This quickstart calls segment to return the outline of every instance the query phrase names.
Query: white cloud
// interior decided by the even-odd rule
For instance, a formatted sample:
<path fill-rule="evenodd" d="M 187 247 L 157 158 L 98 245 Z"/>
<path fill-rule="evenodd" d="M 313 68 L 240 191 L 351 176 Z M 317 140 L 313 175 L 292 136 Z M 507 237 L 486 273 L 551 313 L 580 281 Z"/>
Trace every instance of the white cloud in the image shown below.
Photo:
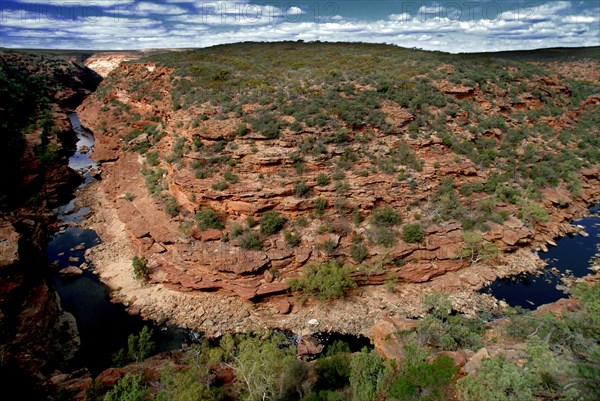
<path fill-rule="evenodd" d="M 495 19 L 467 18 L 460 21 L 442 13 L 421 18 L 406 13 L 394 14 L 377 21 L 346 19 L 342 14 L 319 21 L 288 17 L 302 10 L 293 5 L 283 9 L 272 6 L 255 6 L 246 1 L 237 2 L 227 1 L 212 13 L 206 11 L 207 2 L 191 0 L 171 0 L 160 4 L 147 1 L 138 4 L 138 13 L 133 15 L 92 17 L 67 20 L 24 17 L 19 11 L 3 10 L 0 32 L 0 45 L 10 47 L 51 47 L 58 48 L 73 47 L 97 49 L 155 48 L 162 47 L 197 47 L 251 40 L 258 41 L 297 40 L 384 42 L 402 46 L 456 52 L 485 51 L 537 48 L 557 46 L 587 46 L 600 45 L 597 8 L 578 12 L 568 1 L 548 2 L 527 10 L 516 16 L 514 12 L 503 12 Z M 98 2 L 104 3 L 123 4 L 121 1 Z M 189 12 L 191 5 L 198 12 Z"/>
<path fill-rule="evenodd" d="M 300 8 L 296 6 L 292 6 L 287 9 L 287 15 L 299 15 L 304 13 L 304 11 Z"/>

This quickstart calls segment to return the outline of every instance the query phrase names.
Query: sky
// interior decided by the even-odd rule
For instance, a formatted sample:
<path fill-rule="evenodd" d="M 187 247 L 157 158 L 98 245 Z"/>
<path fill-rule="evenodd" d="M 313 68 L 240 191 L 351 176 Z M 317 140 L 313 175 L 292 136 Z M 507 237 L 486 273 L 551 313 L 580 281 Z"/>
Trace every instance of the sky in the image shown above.
<path fill-rule="evenodd" d="M 411 48 L 446 51 L 450 53 L 533 49 L 555 47 L 600 46 L 600 0 L 549 1 L 545 0 L 502 0 L 374 1 L 345 0 L 329 1 L 271 1 L 131 0 L 60 1 L 52 0 L 0 0 L 0 47 L 109 50 L 164 48 L 191 48 L 246 41 L 316 40 L 388 43 Z"/>

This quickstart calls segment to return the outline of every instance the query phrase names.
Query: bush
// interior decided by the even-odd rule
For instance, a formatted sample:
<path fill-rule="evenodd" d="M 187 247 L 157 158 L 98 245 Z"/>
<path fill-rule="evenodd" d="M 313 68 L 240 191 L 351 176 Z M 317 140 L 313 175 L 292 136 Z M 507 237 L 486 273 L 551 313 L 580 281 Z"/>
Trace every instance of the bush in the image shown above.
<path fill-rule="evenodd" d="M 152 270 L 147 266 L 147 262 L 146 258 L 142 256 L 143 257 L 134 256 L 132 259 L 133 274 L 134 278 L 143 281 L 147 281 Z"/>
<path fill-rule="evenodd" d="M 221 219 L 217 212 L 210 208 L 203 208 L 198 212 L 196 213 L 195 218 L 199 229 L 203 231 L 209 228 L 219 229 L 223 229 L 224 225 L 221 221 Z"/>
<path fill-rule="evenodd" d="M 261 233 L 268 235 L 274 234 L 282 229 L 287 220 L 285 217 L 281 216 L 278 212 L 271 211 L 263 214 L 260 220 L 260 229 Z"/>
<path fill-rule="evenodd" d="M 282 121 L 272 112 L 262 112 L 258 117 L 251 119 L 250 122 L 253 130 L 260 133 L 267 138 L 278 138 L 280 131 L 286 124 Z"/>
<path fill-rule="evenodd" d="M 146 155 L 146 160 L 149 165 L 154 167 L 158 165 L 159 163 L 159 156 L 157 152 L 148 152 Z"/>
<path fill-rule="evenodd" d="M 473 349 L 477 349 L 481 346 L 482 340 L 481 335 L 484 329 L 484 323 L 479 317 L 471 318 L 452 314 L 452 305 L 449 299 L 446 295 L 437 293 L 427 295 L 424 301 L 425 305 L 430 307 L 430 311 L 425 317 L 418 321 L 416 330 L 419 341 L 423 344 L 444 350 L 455 350 L 463 348 Z"/>
<path fill-rule="evenodd" d="M 327 206 L 327 200 L 323 198 L 319 197 L 314 200 L 315 213 L 318 215 L 323 215 Z"/>
<path fill-rule="evenodd" d="M 294 232 L 286 231 L 284 234 L 284 238 L 289 247 L 294 247 L 298 246 L 301 242 L 301 240 L 299 236 L 295 233 Z"/>
<path fill-rule="evenodd" d="M 401 224 L 402 220 L 400 216 L 394 209 L 387 205 L 383 207 L 373 210 L 371 218 L 373 224 L 377 227 L 389 227 Z"/>
<path fill-rule="evenodd" d="M 292 291 L 302 291 L 307 295 L 311 295 L 316 297 L 321 300 L 325 300 L 343 297 L 346 291 L 357 286 L 350 274 L 353 268 L 347 266 L 343 267 L 338 261 L 332 260 L 318 264 L 310 264 L 303 268 L 303 277 L 290 280 L 289 284 Z"/>
<path fill-rule="evenodd" d="M 360 353 L 355 354 L 352 358 L 351 363 L 350 384 L 353 396 L 353 400 L 358 401 L 373 401 L 382 387 L 385 373 L 385 369 L 382 358 L 378 355 L 376 351 L 369 351 L 364 347 Z"/>
<path fill-rule="evenodd" d="M 127 364 L 135 362 L 140 362 L 149 357 L 155 348 L 155 343 L 151 340 L 153 331 L 147 327 L 149 326 L 144 326 L 140 332 L 136 335 L 134 334 L 128 335 L 127 348 L 121 348 L 113 357 L 113 363 L 118 366 L 124 366 Z"/>
<path fill-rule="evenodd" d="M 448 393 L 448 388 L 452 380 L 458 369 L 454 364 L 452 359 L 447 356 L 438 356 L 432 362 L 427 362 L 428 352 L 420 349 L 409 343 L 405 348 L 406 355 L 401 370 L 400 374 L 392 384 L 387 396 L 400 400 L 415 400 L 430 401 L 451 399 Z"/>
<path fill-rule="evenodd" d="M 297 197 L 305 197 L 309 196 L 312 190 L 306 183 L 306 181 L 302 180 L 295 182 L 293 185 L 294 192 Z"/>
<path fill-rule="evenodd" d="M 355 236 L 350 246 L 350 252 L 351 256 L 356 262 L 361 263 L 368 255 L 368 250 L 366 246 L 363 242 L 362 237 L 358 236 Z"/>
<path fill-rule="evenodd" d="M 252 231 L 248 231 L 239 236 L 238 241 L 239 246 L 245 249 L 253 249 L 257 250 L 261 248 L 261 241 L 259 235 Z"/>
<path fill-rule="evenodd" d="M 425 233 L 422 227 L 418 224 L 408 224 L 403 226 L 403 238 L 405 242 L 410 243 L 419 243 L 424 239 Z"/>
<path fill-rule="evenodd" d="M 514 364 L 510 362 L 502 355 L 499 355 L 483 360 L 477 372 L 458 380 L 457 385 L 461 400 L 468 401 L 475 401 L 492 399 L 496 401 L 510 401 L 514 400 L 525 401 L 533 401 L 537 399 L 533 392 L 535 382 L 530 372 L 519 368 Z"/>
<path fill-rule="evenodd" d="M 372 242 L 378 245 L 386 247 L 391 247 L 395 245 L 396 241 L 396 234 L 390 229 L 386 227 L 378 227 L 370 233 Z"/>
<path fill-rule="evenodd" d="M 149 390 L 142 382 L 142 375 L 140 374 L 128 374 L 118 381 L 116 385 L 109 391 L 108 391 L 104 397 L 104 401 L 146 401 L 148 398 Z"/>
<path fill-rule="evenodd" d="M 211 188 L 218 191 L 222 191 L 228 188 L 229 186 L 229 184 L 225 181 L 222 181 L 212 184 Z"/>
<path fill-rule="evenodd" d="M 325 186 L 329 184 L 329 180 L 328 176 L 324 173 L 320 173 L 316 178 L 316 181 L 317 185 L 321 186 Z"/>
<path fill-rule="evenodd" d="M 164 195 L 163 198 L 163 203 L 164 211 L 171 217 L 175 217 L 179 215 L 181 208 L 177 201 L 175 197 L 169 194 L 170 195 Z"/>
<path fill-rule="evenodd" d="M 343 388 L 349 384 L 350 372 L 350 364 L 351 358 L 346 352 L 328 357 L 321 358 L 314 364 L 314 373 L 317 378 L 314 388 L 315 391 L 330 390 L 334 390 Z"/>

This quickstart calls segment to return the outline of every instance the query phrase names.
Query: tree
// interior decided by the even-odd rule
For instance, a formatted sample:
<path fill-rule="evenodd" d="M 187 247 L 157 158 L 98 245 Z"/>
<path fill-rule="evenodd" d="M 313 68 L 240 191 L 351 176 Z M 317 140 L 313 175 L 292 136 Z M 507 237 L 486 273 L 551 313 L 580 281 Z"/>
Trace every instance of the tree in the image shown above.
<path fill-rule="evenodd" d="M 350 366 L 350 384 L 353 396 L 353 400 L 358 401 L 373 401 L 382 387 L 385 370 L 382 358 L 378 355 L 376 351 L 369 351 L 364 347 L 360 353 L 355 354 L 352 358 Z"/>
<path fill-rule="evenodd" d="M 301 385 L 307 375 L 307 371 L 303 362 L 296 359 L 296 349 L 288 343 L 283 333 L 273 333 L 266 338 L 261 336 L 244 335 L 234 338 L 226 335 L 221 342 L 224 353 L 224 362 L 235 371 L 237 385 L 240 393 L 240 399 L 251 401 L 273 400 L 284 399 L 291 394 L 296 394 L 298 398 L 302 396 L 302 389 Z"/>
<path fill-rule="evenodd" d="M 499 251 L 495 245 L 483 239 L 480 234 L 473 232 L 465 231 L 467 232 L 463 232 L 463 238 L 465 242 L 465 246 L 460 255 L 463 258 L 468 258 L 472 265 L 482 260 L 486 261 L 494 259 L 498 255 Z"/>
<path fill-rule="evenodd" d="M 132 334 L 128 336 L 127 348 L 121 348 L 113 357 L 113 363 L 120 366 L 133 362 L 140 362 L 149 357 L 155 348 L 155 344 L 152 340 L 152 331 L 148 326 L 144 326 L 138 335 Z"/>
<path fill-rule="evenodd" d="M 128 374 L 118 381 L 116 385 L 111 390 L 107 392 L 104 398 L 104 401 L 146 401 L 148 398 L 149 391 L 146 386 L 142 382 L 142 375 L 138 373 L 139 374 Z"/>
<path fill-rule="evenodd" d="M 457 387 L 459 394 L 459 398 L 463 401 L 534 401 L 536 398 L 534 394 L 535 381 L 530 372 L 519 368 L 514 364 L 506 360 L 505 355 L 499 355 L 483 360 L 477 372 L 458 380 Z"/>
<path fill-rule="evenodd" d="M 343 267 L 339 261 L 331 260 L 318 264 L 310 264 L 304 267 L 302 278 L 293 279 L 289 281 L 290 287 L 293 291 L 303 291 L 307 296 L 312 295 L 321 300 L 325 300 L 342 297 L 348 289 L 357 287 L 350 274 L 352 270 L 350 266 Z"/>

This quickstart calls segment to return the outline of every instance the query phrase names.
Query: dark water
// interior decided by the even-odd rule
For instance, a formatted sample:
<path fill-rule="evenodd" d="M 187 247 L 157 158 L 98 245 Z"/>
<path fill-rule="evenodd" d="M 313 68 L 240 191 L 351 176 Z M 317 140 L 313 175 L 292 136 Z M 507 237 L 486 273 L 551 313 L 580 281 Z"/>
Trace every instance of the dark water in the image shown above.
<path fill-rule="evenodd" d="M 556 242 L 557 246 L 549 248 L 547 252 L 539 252 L 540 257 L 549 264 L 539 276 L 526 275 L 497 280 L 482 290 L 491 294 L 498 299 L 505 300 L 510 306 L 518 306 L 532 310 L 539 306 L 570 296 L 565 291 L 564 283 L 561 279 L 561 274 L 557 274 L 550 271 L 556 269 L 567 276 L 582 277 L 590 273 L 589 267 L 590 261 L 598 251 L 597 247 L 600 242 L 600 204 L 591 208 L 589 216 L 573 222 L 584 227 L 589 236 L 585 237 L 578 235 L 564 237 Z"/>
<path fill-rule="evenodd" d="M 153 339 L 157 345 L 157 351 L 166 351 L 180 348 L 188 334 L 186 330 L 164 326 L 158 326 L 139 317 L 129 315 L 123 305 L 111 303 L 107 288 L 93 272 L 93 267 L 85 259 L 85 250 L 99 244 L 101 240 L 95 231 L 83 229 L 75 225 L 82 222 L 89 208 L 75 209 L 75 199 L 56 210 L 60 219 L 65 223 L 65 228 L 54 235 L 48 245 L 47 254 L 49 263 L 60 269 L 70 266 L 87 266 L 80 277 L 61 277 L 57 273 L 54 277 L 54 283 L 64 310 L 73 314 L 76 320 L 81 340 L 81 346 L 72 364 L 73 368 L 88 367 L 94 374 L 111 366 L 112 355 L 127 344 L 127 339 L 130 334 L 136 334 L 146 325 L 153 329 Z M 95 180 L 88 172 L 98 167 L 89 157 L 94 143 L 92 133 L 82 128 L 77 115 L 74 113 L 69 116 L 78 139 L 76 152 L 69 160 L 69 166 L 85 177 L 82 187 Z"/>

